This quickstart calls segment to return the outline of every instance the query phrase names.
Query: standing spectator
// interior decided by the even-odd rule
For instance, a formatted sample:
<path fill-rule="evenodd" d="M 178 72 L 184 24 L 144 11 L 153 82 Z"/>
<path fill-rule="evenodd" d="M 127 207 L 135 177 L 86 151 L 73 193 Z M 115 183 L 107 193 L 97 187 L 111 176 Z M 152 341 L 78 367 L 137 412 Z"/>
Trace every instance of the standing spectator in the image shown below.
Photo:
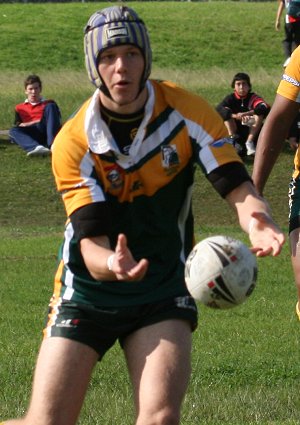
<path fill-rule="evenodd" d="M 270 113 L 259 137 L 257 154 L 254 162 L 253 175 L 253 179 L 258 191 L 262 194 L 268 178 L 277 159 L 293 122 L 297 117 L 299 113 L 300 93 L 300 46 L 292 54 L 290 63 L 285 70 L 278 88 L 276 97 Z M 294 159 L 294 167 L 289 187 L 289 234 L 291 259 L 297 291 L 297 295 L 296 312 L 300 321 L 300 217 L 300 150 L 297 149 Z"/>
<path fill-rule="evenodd" d="M 94 13 L 86 25 L 84 40 L 86 65 L 89 78 L 97 87 L 93 95 L 64 126 L 55 140 L 53 148 L 53 171 L 58 189 L 62 195 L 68 216 L 47 323 L 36 369 L 31 400 L 28 412 L 23 419 L 8 421 L 5 425 L 74 425 L 77 421 L 94 367 L 118 340 L 123 349 L 132 385 L 136 416 L 134 425 L 179 425 L 182 403 L 188 386 L 191 370 L 192 331 L 197 327 L 197 308 L 185 285 L 184 274 L 185 262 L 194 240 L 191 200 L 195 165 L 199 165 L 211 184 L 236 212 L 241 228 L 248 233 L 253 252 L 260 256 L 279 254 L 285 237 L 274 223 L 265 200 L 258 195 L 243 163 L 228 140 L 226 129 L 219 115 L 204 99 L 169 82 L 149 79 L 152 59 L 149 37 L 144 23 L 134 10 L 125 6 L 113 6 Z"/>
<path fill-rule="evenodd" d="M 285 22 L 284 27 L 285 37 L 282 42 L 285 57 L 285 61 L 283 65 L 285 67 L 287 66 L 290 60 L 291 55 L 293 51 L 300 43 L 300 17 L 296 18 L 285 13 Z M 281 25 L 281 18 L 283 10 L 287 10 L 288 6 L 289 6 L 290 0 L 279 0 L 275 24 L 275 29 L 279 32 Z"/>
<path fill-rule="evenodd" d="M 56 103 L 52 100 L 47 100 L 41 97 L 42 87 L 42 83 L 38 75 L 29 75 L 24 82 L 26 100 L 22 103 L 16 105 L 15 110 L 15 126 L 9 130 L 10 139 L 17 144 L 27 152 L 27 156 L 46 156 L 51 154 L 50 148 L 56 135 L 61 127 L 61 116 L 60 111 Z"/>
<path fill-rule="evenodd" d="M 227 95 L 217 107 L 216 109 L 222 117 L 238 153 L 242 156 L 246 155 L 251 156 L 255 155 L 256 144 L 257 138 L 262 126 L 264 118 L 269 114 L 270 107 L 261 96 L 251 91 L 252 88 L 249 75 L 240 71 L 233 78 L 231 86 L 234 90 L 231 94 Z"/>

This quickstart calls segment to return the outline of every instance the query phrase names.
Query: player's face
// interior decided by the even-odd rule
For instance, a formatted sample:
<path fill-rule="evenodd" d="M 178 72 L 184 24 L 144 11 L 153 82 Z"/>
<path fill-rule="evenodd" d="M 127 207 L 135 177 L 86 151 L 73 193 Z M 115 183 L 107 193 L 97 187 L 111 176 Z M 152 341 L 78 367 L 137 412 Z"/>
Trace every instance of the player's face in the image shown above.
<path fill-rule="evenodd" d="M 27 85 L 26 90 L 25 88 L 25 93 L 29 102 L 34 103 L 39 102 L 41 97 L 40 95 L 41 93 L 41 88 L 38 82 L 35 83 Z"/>
<path fill-rule="evenodd" d="M 246 96 L 248 93 L 250 89 L 249 85 L 248 85 L 247 81 L 243 80 L 238 80 L 234 82 L 236 83 L 235 84 L 234 88 L 236 92 L 237 92 L 239 96 Z"/>
<path fill-rule="evenodd" d="M 113 100 L 110 99 L 101 92 L 100 96 L 103 104 L 108 108 L 117 112 L 124 113 L 133 113 L 141 108 L 145 102 L 146 88 L 139 95 L 140 83 L 144 69 L 144 58 L 139 48 L 131 45 L 122 45 L 106 49 L 100 54 L 98 69 L 104 83 L 108 89 Z"/>

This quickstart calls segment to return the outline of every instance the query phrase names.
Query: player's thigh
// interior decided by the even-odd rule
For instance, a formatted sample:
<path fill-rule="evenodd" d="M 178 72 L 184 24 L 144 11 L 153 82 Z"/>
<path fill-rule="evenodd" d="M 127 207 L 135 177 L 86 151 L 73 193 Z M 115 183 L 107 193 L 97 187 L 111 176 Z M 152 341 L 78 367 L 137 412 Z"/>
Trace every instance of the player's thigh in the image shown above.
<path fill-rule="evenodd" d="M 71 425 L 75 424 L 81 408 L 93 368 L 98 360 L 98 353 L 88 346 L 73 340 L 59 337 L 52 337 L 44 340 L 42 344 L 38 358 L 34 379 L 32 399 L 27 418 L 27 422 L 36 425 Z"/>
<path fill-rule="evenodd" d="M 170 319 L 140 329 L 132 334 L 125 340 L 124 349 L 130 375 L 134 388 L 136 405 L 139 409 L 143 407 L 147 410 L 152 411 L 156 411 L 166 406 L 172 407 L 174 411 L 178 411 L 188 385 L 191 369 L 191 327 L 189 322 L 182 320 Z"/>
<path fill-rule="evenodd" d="M 292 230 L 289 235 L 289 240 L 291 256 L 294 257 L 298 256 L 299 259 L 300 251 L 300 227 L 297 228 Z"/>
<path fill-rule="evenodd" d="M 298 286 L 300 287 L 300 228 L 295 228 L 297 229 L 292 230 L 289 235 L 290 246 L 291 258 L 294 274 L 297 285 Z"/>

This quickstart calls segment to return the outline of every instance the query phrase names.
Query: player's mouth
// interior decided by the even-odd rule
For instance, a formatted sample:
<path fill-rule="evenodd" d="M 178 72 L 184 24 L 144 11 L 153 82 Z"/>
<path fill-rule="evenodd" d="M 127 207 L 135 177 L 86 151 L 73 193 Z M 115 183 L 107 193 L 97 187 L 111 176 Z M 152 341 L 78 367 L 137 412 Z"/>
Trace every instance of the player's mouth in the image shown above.
<path fill-rule="evenodd" d="M 130 84 L 130 82 L 123 80 L 121 81 L 117 81 L 119 82 L 114 83 L 114 87 L 119 88 L 127 88 Z"/>

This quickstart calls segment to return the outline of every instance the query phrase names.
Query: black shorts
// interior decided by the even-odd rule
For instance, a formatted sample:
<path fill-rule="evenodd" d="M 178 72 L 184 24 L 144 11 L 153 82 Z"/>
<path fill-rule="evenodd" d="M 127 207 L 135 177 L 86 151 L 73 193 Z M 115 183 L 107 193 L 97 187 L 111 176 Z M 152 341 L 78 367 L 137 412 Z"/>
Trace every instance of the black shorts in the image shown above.
<path fill-rule="evenodd" d="M 128 335 L 141 328 L 169 319 L 177 319 L 189 321 L 192 330 L 196 329 L 198 316 L 197 311 L 197 307 L 193 298 L 189 296 L 182 296 L 169 299 L 151 304 L 117 308 L 111 307 L 95 307 L 85 304 L 80 304 L 64 301 L 58 305 L 50 306 L 46 327 L 44 330 L 44 337 L 63 337 L 77 341 L 92 347 L 99 355 L 100 359 L 114 344 L 117 339 L 123 348 L 124 340 Z"/>
<path fill-rule="evenodd" d="M 289 188 L 289 233 L 290 233 L 295 229 L 300 227 L 300 178 L 295 179 L 293 178 L 290 183 Z"/>

